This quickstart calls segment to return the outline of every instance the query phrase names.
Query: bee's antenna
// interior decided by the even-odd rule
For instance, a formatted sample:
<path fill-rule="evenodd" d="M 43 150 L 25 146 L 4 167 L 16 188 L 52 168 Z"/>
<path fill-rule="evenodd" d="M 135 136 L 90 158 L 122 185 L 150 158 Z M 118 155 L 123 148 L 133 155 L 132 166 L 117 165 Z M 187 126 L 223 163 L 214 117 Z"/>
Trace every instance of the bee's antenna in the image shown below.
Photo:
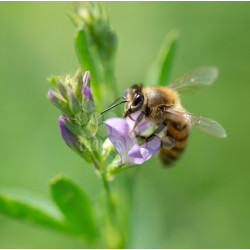
<path fill-rule="evenodd" d="M 101 115 L 106 112 L 115 107 L 123 103 L 128 102 L 126 99 L 125 101 L 123 101 L 114 105 L 111 106 L 105 110 L 101 112 Z M 120 99 L 120 98 L 119 97 L 119 99 Z"/>
<path fill-rule="evenodd" d="M 109 105 L 111 106 L 115 104 L 120 98 L 121 100 L 121 98 L 126 100 L 126 97 L 125 96 L 121 96 L 117 98 Z"/>

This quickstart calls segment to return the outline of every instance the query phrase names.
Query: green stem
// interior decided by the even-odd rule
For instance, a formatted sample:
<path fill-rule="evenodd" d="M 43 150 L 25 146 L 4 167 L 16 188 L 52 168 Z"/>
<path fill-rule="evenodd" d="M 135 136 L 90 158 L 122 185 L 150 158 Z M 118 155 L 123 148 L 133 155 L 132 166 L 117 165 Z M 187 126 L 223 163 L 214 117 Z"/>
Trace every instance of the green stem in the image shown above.
<path fill-rule="evenodd" d="M 107 197 L 108 201 L 108 203 L 109 203 L 112 208 L 114 204 L 113 203 L 110 190 L 108 182 L 106 175 L 107 174 L 103 171 L 101 174 L 101 177 L 103 182 Z"/>
<path fill-rule="evenodd" d="M 107 230 L 108 228 L 107 235 L 109 237 L 105 238 L 107 239 L 108 248 L 123 248 L 124 243 L 123 240 L 122 233 L 119 228 L 117 209 L 113 200 L 112 197 L 108 181 L 107 176 L 105 172 L 105 168 L 102 168 L 101 176 L 104 186 L 106 192 L 108 207 L 107 205 L 108 214 L 107 221 L 108 225 Z"/>

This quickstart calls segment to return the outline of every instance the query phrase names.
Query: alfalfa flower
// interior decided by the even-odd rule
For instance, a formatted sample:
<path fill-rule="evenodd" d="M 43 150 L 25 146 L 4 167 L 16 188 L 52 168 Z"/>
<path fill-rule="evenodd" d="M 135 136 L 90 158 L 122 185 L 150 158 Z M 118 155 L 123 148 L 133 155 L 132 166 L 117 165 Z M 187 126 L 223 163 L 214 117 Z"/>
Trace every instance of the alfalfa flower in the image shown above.
<path fill-rule="evenodd" d="M 124 164 L 129 165 L 140 165 L 146 161 L 154 154 L 158 151 L 161 145 L 161 139 L 156 136 L 152 141 L 146 142 L 141 145 L 138 144 L 136 138 L 135 133 L 129 134 L 131 127 L 125 119 L 119 118 L 110 118 L 104 122 L 107 128 L 109 138 L 119 155 L 119 158 L 117 164 L 118 165 Z"/>

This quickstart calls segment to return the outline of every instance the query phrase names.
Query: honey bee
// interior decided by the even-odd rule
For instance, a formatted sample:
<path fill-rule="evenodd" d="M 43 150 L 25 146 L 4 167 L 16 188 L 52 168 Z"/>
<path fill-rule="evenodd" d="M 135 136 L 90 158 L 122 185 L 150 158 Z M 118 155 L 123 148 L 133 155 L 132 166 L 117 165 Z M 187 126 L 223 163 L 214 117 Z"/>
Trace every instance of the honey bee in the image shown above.
<path fill-rule="evenodd" d="M 182 107 L 179 94 L 188 94 L 200 92 L 213 83 L 218 74 L 217 68 L 213 67 L 200 67 L 184 75 L 166 87 L 161 86 L 147 87 L 146 88 L 141 85 L 134 85 L 129 89 L 126 97 L 118 97 L 121 98 L 125 98 L 126 100 L 114 105 L 101 113 L 103 113 L 112 108 L 122 103 L 126 103 L 124 111 L 124 117 L 129 117 L 132 119 L 131 115 L 136 112 L 140 112 L 135 121 L 133 128 L 130 133 L 134 132 L 139 123 L 145 120 L 155 124 L 156 128 L 151 134 L 146 137 L 138 136 L 148 143 L 150 141 L 156 136 L 160 137 L 162 142 L 159 153 L 160 158 L 164 165 L 171 165 L 178 159 L 186 147 L 190 131 L 191 125 L 195 126 L 212 135 L 219 137 L 226 137 L 226 133 L 223 127 L 217 122 L 211 119 L 196 115 L 188 112 Z"/>

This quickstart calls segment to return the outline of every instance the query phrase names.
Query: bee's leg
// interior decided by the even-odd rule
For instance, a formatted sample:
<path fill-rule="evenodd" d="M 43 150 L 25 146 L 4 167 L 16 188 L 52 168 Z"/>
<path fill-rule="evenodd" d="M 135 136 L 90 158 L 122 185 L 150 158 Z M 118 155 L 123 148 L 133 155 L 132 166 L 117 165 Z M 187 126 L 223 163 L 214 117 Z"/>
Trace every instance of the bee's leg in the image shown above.
<path fill-rule="evenodd" d="M 137 137 L 135 138 L 138 138 L 142 140 L 144 140 L 148 137 L 140 135 L 139 134 L 135 136 Z"/>
<path fill-rule="evenodd" d="M 148 137 L 144 136 L 143 136 L 139 134 L 138 135 L 137 133 L 136 138 L 139 139 L 140 143 L 137 143 L 140 145 L 144 143 L 146 138 Z"/>
<path fill-rule="evenodd" d="M 166 128 L 167 124 L 166 122 L 161 124 L 155 129 L 155 131 L 148 136 L 144 138 L 144 141 L 140 144 L 146 143 L 144 142 L 148 142 L 154 139 L 155 136 L 156 138 L 157 134 L 158 134 L 164 129 Z"/>
<path fill-rule="evenodd" d="M 137 118 L 133 127 L 133 129 L 128 133 L 131 134 L 132 134 L 140 122 L 141 122 L 145 115 L 144 111 L 142 111 Z"/>
<path fill-rule="evenodd" d="M 166 132 L 166 140 L 162 141 L 162 146 L 167 147 L 169 149 L 173 148 L 175 145 L 175 139 L 171 136 L 169 134 L 167 130 Z"/>

